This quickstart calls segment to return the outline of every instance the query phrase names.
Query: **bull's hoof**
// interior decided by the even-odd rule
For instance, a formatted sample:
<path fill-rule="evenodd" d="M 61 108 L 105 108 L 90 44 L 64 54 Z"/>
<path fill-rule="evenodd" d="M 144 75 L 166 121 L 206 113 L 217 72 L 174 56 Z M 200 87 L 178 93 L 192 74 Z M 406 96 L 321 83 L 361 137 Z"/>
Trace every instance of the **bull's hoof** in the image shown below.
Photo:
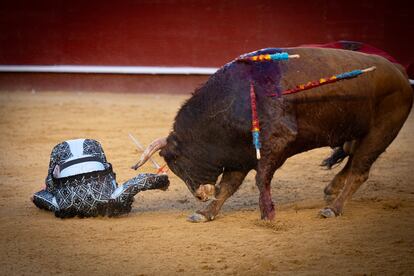
<path fill-rule="evenodd" d="M 209 221 L 208 218 L 201 214 L 197 213 L 194 213 L 188 217 L 187 220 L 187 221 L 195 223 L 205 222 Z"/>
<path fill-rule="evenodd" d="M 322 218 L 333 218 L 337 216 L 336 214 L 331 208 L 327 207 L 319 211 L 319 216 Z"/>

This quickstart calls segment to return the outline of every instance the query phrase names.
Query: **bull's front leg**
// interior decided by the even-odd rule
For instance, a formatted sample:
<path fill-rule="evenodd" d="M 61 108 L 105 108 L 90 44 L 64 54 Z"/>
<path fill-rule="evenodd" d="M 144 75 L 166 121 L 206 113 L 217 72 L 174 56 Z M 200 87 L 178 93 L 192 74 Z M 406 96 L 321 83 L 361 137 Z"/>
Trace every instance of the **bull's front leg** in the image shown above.
<path fill-rule="evenodd" d="M 271 195 L 271 181 L 276 170 L 278 168 L 284 163 L 284 159 L 275 160 L 275 159 L 267 157 L 263 157 L 258 163 L 256 178 L 256 184 L 258 188 L 260 193 L 259 200 L 259 205 L 261 213 L 261 218 L 264 220 L 273 220 L 275 216 L 275 210 Z"/>
<path fill-rule="evenodd" d="M 261 214 L 261 218 L 265 220 L 273 220 L 275 216 L 275 210 L 271 195 L 271 181 L 276 170 L 283 165 L 285 161 L 291 154 L 293 152 L 291 147 L 297 136 L 297 131 L 296 118 L 293 113 L 289 113 L 290 107 L 286 102 L 283 108 L 277 110 L 282 110 L 285 112 L 279 117 L 274 113 L 274 109 L 268 114 L 268 120 L 263 120 L 264 123 L 261 138 L 262 147 L 261 152 L 262 157 L 258 161 L 256 171 L 256 184 L 260 192 L 259 203 Z M 274 117 L 279 119 L 276 124 Z"/>
<path fill-rule="evenodd" d="M 213 220 L 216 217 L 225 201 L 232 195 L 235 193 L 243 181 L 248 172 L 236 171 L 224 171 L 223 176 L 219 184 L 220 188 L 218 192 L 215 196 L 215 199 L 208 204 L 205 208 L 196 212 L 189 217 L 187 221 L 194 222 L 204 222 Z"/>
<path fill-rule="evenodd" d="M 260 192 L 259 199 L 259 205 L 261 213 L 261 219 L 266 220 L 273 220 L 275 216 L 275 210 L 271 195 L 271 181 L 276 170 L 281 167 L 287 158 L 288 148 L 289 143 L 295 139 L 294 131 L 285 131 L 284 136 L 270 135 L 264 135 L 264 141 L 262 149 L 262 158 L 258 161 L 256 171 L 257 171 L 256 178 L 256 184 Z M 279 130 L 282 134 L 282 126 Z"/>

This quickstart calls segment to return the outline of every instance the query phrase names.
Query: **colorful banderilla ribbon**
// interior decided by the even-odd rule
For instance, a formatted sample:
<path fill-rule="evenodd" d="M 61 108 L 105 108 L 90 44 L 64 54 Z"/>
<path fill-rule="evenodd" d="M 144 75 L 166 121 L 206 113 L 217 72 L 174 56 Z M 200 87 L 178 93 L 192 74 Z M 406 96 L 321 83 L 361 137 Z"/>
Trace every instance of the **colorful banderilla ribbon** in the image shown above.
<path fill-rule="evenodd" d="M 301 91 L 306 90 L 320 86 L 330 83 L 336 82 L 341 80 L 354 78 L 362 74 L 368 72 L 373 71 L 377 68 L 374 66 L 368 68 L 360 70 L 355 70 L 347 72 L 332 76 L 328 78 L 322 78 L 316 81 L 311 81 L 305 84 L 303 84 L 299 85 L 294 88 L 285 90 L 281 94 L 283 95 L 296 93 Z M 278 96 L 276 95 L 278 94 L 274 93 L 269 95 L 270 96 Z"/>
<path fill-rule="evenodd" d="M 261 158 L 260 150 L 261 146 L 259 138 L 260 138 L 260 129 L 258 116 L 257 111 L 257 107 L 256 96 L 253 83 L 251 80 L 250 85 L 250 97 L 251 101 L 252 121 L 252 129 L 253 145 L 255 146 L 256 152 L 256 156 L 258 160 Z"/>
<path fill-rule="evenodd" d="M 252 56 L 242 56 L 236 60 L 241 61 L 260 61 L 258 62 L 265 61 L 272 61 L 287 60 L 291 58 L 297 58 L 301 57 L 297 54 L 290 55 L 286 52 L 280 52 L 282 53 L 268 54 L 264 54 Z"/>

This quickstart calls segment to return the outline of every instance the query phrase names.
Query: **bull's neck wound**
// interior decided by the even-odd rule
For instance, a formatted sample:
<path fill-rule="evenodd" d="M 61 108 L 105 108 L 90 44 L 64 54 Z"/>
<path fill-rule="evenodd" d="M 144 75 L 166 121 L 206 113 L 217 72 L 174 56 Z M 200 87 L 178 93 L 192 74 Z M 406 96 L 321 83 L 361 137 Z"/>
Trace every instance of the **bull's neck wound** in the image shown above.
<path fill-rule="evenodd" d="M 280 83 L 285 66 L 286 61 L 288 58 L 289 54 L 281 49 L 277 48 L 269 48 L 247 54 L 241 57 L 245 60 L 249 60 L 248 65 L 250 68 L 250 79 L 253 83 L 255 87 L 255 94 L 260 98 L 261 95 L 267 95 L 271 91 L 275 93 L 280 94 L 281 90 Z M 266 61 L 260 61 L 261 57 L 268 57 L 273 57 L 278 58 L 278 59 Z M 257 57 L 258 62 L 251 60 Z"/>
<path fill-rule="evenodd" d="M 244 55 L 226 64 L 215 74 L 209 79 L 203 89 L 197 90 L 194 95 L 202 96 L 200 92 L 207 90 L 210 82 L 219 81 L 224 76 L 225 81 L 233 79 L 242 79 L 248 81 L 250 89 L 251 121 L 251 128 L 253 143 L 256 150 L 256 157 L 260 160 L 260 130 L 258 110 L 258 101 L 262 96 L 266 96 L 272 92 L 281 93 L 280 83 L 285 66 L 283 63 L 290 59 L 300 57 L 295 54 L 290 54 L 278 48 L 267 48 Z M 242 84 L 241 89 L 244 89 L 245 84 Z M 177 121 L 180 117 L 179 114 L 176 119 Z M 189 100 L 195 100 L 194 97 Z"/>
<path fill-rule="evenodd" d="M 260 148 L 261 148 L 260 137 L 260 126 L 258 112 L 257 100 L 260 95 L 267 95 L 271 91 L 281 92 L 280 83 L 282 76 L 283 67 L 282 62 L 286 61 L 292 58 L 298 58 L 300 55 L 291 55 L 288 53 L 276 48 L 270 48 L 261 50 L 244 55 L 235 60 L 239 63 L 245 62 L 248 66 L 250 90 L 251 120 L 252 124 L 251 128 L 252 136 L 252 141 L 256 151 L 256 157 L 258 161 L 261 157 Z"/>

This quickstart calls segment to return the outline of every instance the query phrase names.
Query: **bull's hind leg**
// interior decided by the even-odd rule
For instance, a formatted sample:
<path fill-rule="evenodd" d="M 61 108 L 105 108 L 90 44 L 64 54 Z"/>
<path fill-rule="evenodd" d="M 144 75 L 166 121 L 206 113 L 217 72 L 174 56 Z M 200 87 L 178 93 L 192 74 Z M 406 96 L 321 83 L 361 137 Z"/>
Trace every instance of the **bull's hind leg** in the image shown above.
<path fill-rule="evenodd" d="M 348 161 L 344 167 L 324 189 L 325 199 L 328 203 L 333 201 L 340 192 L 342 188 L 343 188 L 349 172 L 352 162 L 352 157 L 349 157 Z"/>
<path fill-rule="evenodd" d="M 191 222 L 203 222 L 213 220 L 219 212 L 222 206 L 227 199 L 236 192 L 239 187 L 242 183 L 244 179 L 248 172 L 240 171 L 225 171 L 219 185 L 220 185 L 220 190 L 216 195 L 214 200 L 208 204 L 205 208 L 194 213 L 187 219 Z"/>
<path fill-rule="evenodd" d="M 369 172 L 369 168 L 364 171 L 353 170 L 351 169 L 345 181 L 344 186 L 342 190 L 331 204 L 320 211 L 320 215 L 325 218 L 334 217 L 342 214 L 344 205 L 345 203 L 357 190 L 368 178 Z"/>
<path fill-rule="evenodd" d="M 347 162 L 343 169 L 338 173 L 330 183 L 330 184 L 325 187 L 324 192 L 325 196 L 325 200 L 329 203 L 329 202 L 333 201 L 343 188 L 346 180 L 350 171 L 351 166 L 354 152 L 358 145 L 358 141 L 354 140 L 352 141 L 346 142 L 342 147 L 344 152 L 348 158 Z"/>
<path fill-rule="evenodd" d="M 405 121 L 410 109 L 411 105 L 403 107 L 405 105 L 400 103 L 401 108 L 398 110 L 394 110 L 393 103 L 387 103 L 381 111 L 381 116 L 377 117 L 371 129 L 367 135 L 361 139 L 354 151 L 343 188 L 334 201 L 320 212 L 321 216 L 326 217 L 333 217 L 342 214 L 345 202 L 349 199 L 368 178 L 370 169 L 372 165 L 376 160 L 385 150 L 397 135 Z"/>
<path fill-rule="evenodd" d="M 387 135 L 385 130 L 373 130 L 365 137 L 361 141 L 361 143 L 355 151 L 350 164 L 342 190 L 331 204 L 320 212 L 321 216 L 326 217 L 334 217 L 342 214 L 344 205 L 345 203 L 358 189 L 368 178 L 371 166 L 380 155 L 385 150 L 395 137 L 397 135 L 399 128 L 398 130 L 389 135 L 387 139 L 382 139 Z"/>

